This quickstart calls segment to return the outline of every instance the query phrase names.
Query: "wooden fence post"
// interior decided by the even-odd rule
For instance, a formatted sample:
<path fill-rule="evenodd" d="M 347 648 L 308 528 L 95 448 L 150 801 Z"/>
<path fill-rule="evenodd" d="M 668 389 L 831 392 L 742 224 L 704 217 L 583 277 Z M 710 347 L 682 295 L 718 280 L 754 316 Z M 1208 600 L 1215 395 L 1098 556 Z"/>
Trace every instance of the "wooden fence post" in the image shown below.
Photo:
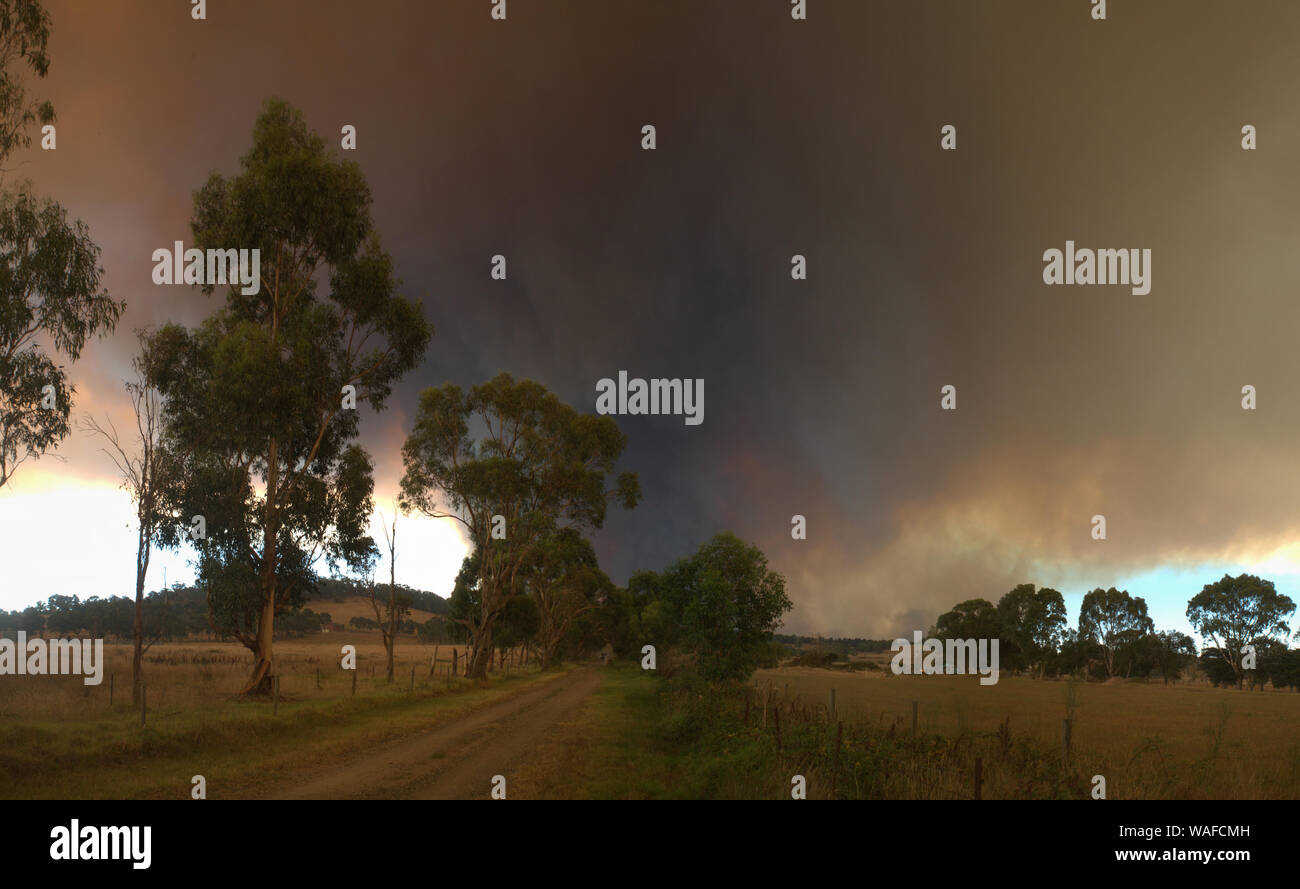
<path fill-rule="evenodd" d="M 836 741 L 833 759 L 831 782 L 831 798 L 835 800 L 836 796 L 837 777 L 842 739 L 842 722 L 837 721 Z"/>

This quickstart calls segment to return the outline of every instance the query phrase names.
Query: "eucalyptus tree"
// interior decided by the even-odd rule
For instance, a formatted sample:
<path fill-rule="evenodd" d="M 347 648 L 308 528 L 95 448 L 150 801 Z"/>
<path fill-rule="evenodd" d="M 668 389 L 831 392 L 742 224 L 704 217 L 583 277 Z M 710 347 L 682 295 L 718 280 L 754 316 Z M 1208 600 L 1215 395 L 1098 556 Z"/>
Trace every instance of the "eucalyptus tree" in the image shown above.
<path fill-rule="evenodd" d="M 235 636 L 254 653 L 255 663 L 244 693 L 269 690 L 275 614 L 300 605 L 316 580 L 315 565 L 324 557 L 332 569 L 366 573 L 378 552 L 367 531 L 372 510 L 372 459 L 355 441 L 359 431 L 359 404 L 382 411 L 396 381 L 420 361 L 432 333 L 417 304 L 399 295 L 390 257 L 383 251 L 370 214 L 371 194 L 357 163 L 336 159 L 293 107 L 272 98 L 256 118 L 251 149 L 241 160 L 239 173 L 229 178 L 214 172 L 195 194 L 191 230 L 198 250 L 258 250 L 261 287 L 249 294 L 237 284 L 227 287 L 223 304 L 194 330 L 170 323 L 150 336 L 145 359 L 150 381 L 162 394 L 165 412 L 164 443 L 181 464 L 171 495 L 191 524 L 170 526 L 169 545 L 190 542 L 199 552 L 199 580 L 206 587 L 214 629 Z M 201 289 L 210 295 L 216 286 L 209 280 Z"/>
<path fill-rule="evenodd" d="M 625 472 L 614 478 L 614 467 L 627 442 L 612 417 L 581 413 L 561 401 L 540 384 L 504 373 L 466 392 L 454 383 L 422 391 L 413 429 L 403 447 L 404 474 L 401 485 L 405 505 L 427 516 L 452 518 L 463 525 L 475 550 L 477 575 L 470 583 L 475 606 L 462 617 L 471 646 L 470 678 L 485 677 L 495 628 L 510 603 L 524 592 L 521 570 L 543 543 L 563 527 L 581 531 L 603 526 L 611 499 L 630 509 L 640 501 L 640 487 L 635 473 Z"/>

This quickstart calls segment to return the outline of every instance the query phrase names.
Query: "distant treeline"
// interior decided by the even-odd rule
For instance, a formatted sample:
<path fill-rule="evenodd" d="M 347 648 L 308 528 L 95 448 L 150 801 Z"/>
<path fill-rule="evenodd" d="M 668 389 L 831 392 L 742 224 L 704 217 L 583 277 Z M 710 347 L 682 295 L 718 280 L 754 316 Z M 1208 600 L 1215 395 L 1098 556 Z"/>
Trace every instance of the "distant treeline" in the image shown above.
<path fill-rule="evenodd" d="M 85 636 L 110 639 L 131 639 L 133 632 L 134 600 L 126 596 L 90 597 L 55 595 L 43 602 L 15 611 L 0 610 L 0 635 L 13 637 L 17 631 L 55 636 Z M 169 589 L 148 593 L 144 598 L 142 615 L 144 639 L 149 642 L 182 640 L 195 637 L 226 640 L 211 628 L 206 592 L 198 588 L 178 584 Z M 318 610 L 306 606 L 279 614 L 275 626 L 275 638 L 291 638 L 323 632 L 336 623 L 327 609 L 329 602 L 342 602 L 351 597 L 364 595 L 368 587 L 351 581 L 321 578 L 311 600 Z M 399 585 L 397 590 L 410 598 L 415 608 L 439 615 L 421 624 L 408 620 L 403 623 L 401 630 L 428 642 L 449 642 L 443 619 L 448 610 L 447 601 L 436 594 Z M 377 629 L 376 621 L 355 617 L 348 622 L 348 629 Z"/>
<path fill-rule="evenodd" d="M 1214 685 L 1287 687 L 1300 690 L 1300 649 L 1287 648 L 1288 620 L 1297 607 L 1290 598 L 1279 593 L 1271 581 L 1244 574 L 1210 583 L 1188 601 L 1186 616 L 1206 643 L 1199 655 L 1193 638 L 1176 630 L 1157 632 L 1144 599 L 1117 588 L 1095 589 L 1084 595 L 1075 629 L 1067 626 L 1064 596 L 1054 589 L 1022 583 L 1004 595 L 996 605 L 985 599 L 968 599 L 940 616 L 926 635 L 938 639 L 999 639 L 1001 669 L 1034 673 L 1039 676 L 1074 675 L 1097 679 L 1161 677 L 1167 682 L 1180 679 L 1189 668 L 1197 667 Z"/>
<path fill-rule="evenodd" d="M 856 638 L 830 638 L 779 634 L 774 637 L 776 641 L 785 646 L 795 649 L 811 647 L 824 652 L 831 652 L 846 657 L 853 654 L 877 653 L 890 650 L 892 640 L 879 640 Z"/>

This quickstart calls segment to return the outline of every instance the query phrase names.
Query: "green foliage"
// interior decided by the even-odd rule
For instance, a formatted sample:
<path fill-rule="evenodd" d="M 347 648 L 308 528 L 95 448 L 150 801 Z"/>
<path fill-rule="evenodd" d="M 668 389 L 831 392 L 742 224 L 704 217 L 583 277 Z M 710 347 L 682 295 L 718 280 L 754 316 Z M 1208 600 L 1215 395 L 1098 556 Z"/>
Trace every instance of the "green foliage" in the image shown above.
<path fill-rule="evenodd" d="M 985 639 L 1000 638 L 1002 626 L 998 610 L 989 600 L 979 598 L 962 601 L 951 610 L 938 617 L 934 637 L 941 639 Z"/>
<path fill-rule="evenodd" d="M 1033 584 L 1021 584 L 1003 596 L 996 609 L 999 630 L 998 635 L 1002 641 L 1002 662 L 1012 669 L 1023 669 L 1037 664 L 1041 675 L 1050 656 L 1057 650 L 1066 621 L 1066 611 L 1063 597 L 1058 591 L 1048 588 L 1035 589 Z M 965 636 L 964 638 L 994 638 L 990 636 Z M 982 622 L 983 612 L 974 618 Z"/>
<path fill-rule="evenodd" d="M 798 654 L 789 663 L 794 666 L 822 668 L 830 668 L 837 660 L 837 655 L 833 652 L 808 651 Z"/>
<path fill-rule="evenodd" d="M 1239 684 L 1238 672 L 1232 665 L 1234 660 L 1229 653 L 1214 647 L 1208 647 L 1202 653 L 1199 659 L 1199 663 L 1202 670 L 1211 683 L 1217 687 L 1233 687 Z"/>
<path fill-rule="evenodd" d="M 92 637 L 128 639 L 133 635 L 133 598 L 120 596 L 85 598 L 55 595 L 47 601 L 20 611 L 0 612 L 0 631 L 48 632 L 68 636 L 87 634 Z M 146 642 L 179 640 L 210 632 L 206 593 L 202 590 L 177 584 L 170 589 L 149 593 L 143 600 L 143 637 Z"/>
<path fill-rule="evenodd" d="M 35 123 L 48 124 L 56 120 L 53 106 L 47 101 L 38 101 L 29 97 L 19 71 L 25 67 L 41 79 L 47 75 L 50 62 L 47 48 L 51 30 L 51 18 L 38 0 L 0 0 L 0 164 L 4 163 L 16 149 L 30 147 L 32 141 L 29 127 Z"/>
<path fill-rule="evenodd" d="M 1079 636 L 1101 646 L 1109 676 L 1117 674 L 1117 655 L 1132 646 L 1136 640 L 1154 632 L 1154 625 L 1149 617 L 1144 599 L 1112 587 L 1106 590 L 1098 588 L 1086 594 L 1081 604 L 1079 623 Z"/>
<path fill-rule="evenodd" d="M 520 577 L 537 617 L 534 630 L 540 649 L 543 670 L 553 666 L 562 647 L 577 651 L 597 647 L 596 624 L 583 620 L 613 594 L 614 584 L 600 568 L 592 544 L 572 527 L 560 529 L 542 539 L 521 566 Z"/>
<path fill-rule="evenodd" d="M 441 616 L 435 616 L 416 626 L 415 631 L 418 641 L 425 644 L 446 643 L 453 641 L 448 628 L 452 625 Z"/>
<path fill-rule="evenodd" d="M 767 560 L 760 550 L 726 531 L 703 545 L 693 556 L 679 560 L 662 577 L 660 594 L 663 613 L 652 616 L 659 627 L 665 622 L 679 626 L 681 643 L 696 656 L 701 675 L 709 679 L 744 679 L 760 664 L 764 651 L 783 615 L 793 607 L 785 592 L 785 579 L 767 568 Z"/>
<path fill-rule="evenodd" d="M 1295 603 L 1288 597 L 1277 592 L 1273 583 L 1253 575 L 1243 574 L 1234 578 L 1226 575 L 1218 581 L 1204 586 L 1202 591 L 1189 601 L 1186 614 L 1193 627 L 1200 635 L 1213 643 L 1214 648 L 1240 681 L 1242 674 L 1240 655 L 1242 646 L 1253 643 L 1258 647 L 1267 640 L 1285 636 L 1289 630 L 1286 620 L 1295 610 Z"/>
<path fill-rule="evenodd" d="M 540 618 L 535 600 L 525 596 L 511 597 L 505 608 L 494 632 L 494 644 L 499 648 L 510 648 L 530 642 L 537 634 Z"/>
<path fill-rule="evenodd" d="M 709 682 L 691 670 L 680 671 L 670 679 L 655 681 L 630 668 L 610 671 L 613 702 L 602 705 L 615 710 L 591 756 L 596 762 L 593 777 L 579 776 L 578 797 L 608 798 L 739 799 L 791 799 L 792 775 L 805 775 L 808 799 L 969 799 L 975 758 L 982 757 L 986 798 L 1005 796 L 1046 799 L 1088 799 L 1089 784 L 1079 770 L 1062 769 L 1059 750 L 1003 732 L 953 738 L 925 735 L 915 738 L 900 729 L 902 721 L 843 718 L 837 747 L 837 727 L 814 710 L 776 696 L 779 718 L 770 705 L 764 725 L 762 699 L 738 682 Z"/>
<path fill-rule="evenodd" d="M 112 332 L 125 304 L 114 302 L 101 287 L 100 253 L 83 222 L 69 222 L 63 209 L 49 199 L 38 199 L 25 186 L 0 193 L 0 487 L 7 482 L 19 464 L 39 457 L 68 435 L 73 388 L 69 385 L 64 367 L 56 361 L 60 355 L 75 361 L 89 337 Z M 55 407 L 42 405 L 46 385 L 53 388 Z"/>
<path fill-rule="evenodd" d="M 1269 680 L 1275 688 L 1290 688 L 1300 692 L 1300 649 L 1286 649 L 1283 645 L 1269 644 L 1261 651 L 1259 660 L 1260 681 Z"/>
<path fill-rule="evenodd" d="M 495 627 L 512 599 L 524 593 L 520 572 L 544 541 L 566 526 L 577 531 L 603 526 L 610 498 L 632 509 L 641 497 L 635 473 L 621 473 L 612 489 L 606 487 L 627 441 L 612 418 L 579 413 L 534 381 L 517 381 L 505 372 L 466 393 L 454 383 L 422 392 L 413 430 L 404 445 L 403 507 L 436 517 L 452 517 L 465 524 L 474 546 L 472 569 L 465 565 L 452 598 L 453 615 L 466 629 L 475 654 L 470 676 L 483 676 Z M 493 536 L 496 515 L 503 521 L 504 536 Z"/>

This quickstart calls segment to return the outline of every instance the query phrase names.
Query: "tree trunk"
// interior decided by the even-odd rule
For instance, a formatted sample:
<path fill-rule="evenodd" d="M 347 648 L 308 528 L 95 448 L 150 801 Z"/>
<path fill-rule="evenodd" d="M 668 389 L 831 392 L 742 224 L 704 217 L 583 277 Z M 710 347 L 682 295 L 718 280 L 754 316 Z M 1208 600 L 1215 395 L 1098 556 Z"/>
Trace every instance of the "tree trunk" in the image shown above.
<path fill-rule="evenodd" d="M 384 640 L 386 648 L 387 663 L 386 670 L 387 682 L 391 684 L 394 680 L 394 663 L 395 641 L 394 636 L 391 631 L 384 634 Z"/>
<path fill-rule="evenodd" d="M 492 654 L 490 635 L 490 630 L 485 631 L 486 638 L 474 642 L 472 649 L 472 653 L 467 660 L 466 677 L 470 679 L 486 679 L 488 662 Z"/>
<path fill-rule="evenodd" d="M 269 451 L 267 483 L 263 527 L 263 548 L 260 583 L 264 602 L 258 629 L 256 658 L 253 671 L 240 694 L 247 695 L 265 695 L 271 693 L 272 683 L 271 677 L 273 630 L 276 602 L 277 526 L 274 503 L 277 493 L 278 471 L 278 443 L 272 438 Z"/>
<path fill-rule="evenodd" d="M 271 674 L 273 622 L 275 605 L 274 600 L 274 583 L 272 578 L 270 590 L 260 618 L 254 669 L 240 694 L 249 695 L 263 695 L 270 694 L 272 686 Z"/>
<path fill-rule="evenodd" d="M 142 599 L 148 560 L 148 556 L 144 549 L 147 545 L 147 538 L 143 526 L 139 533 L 137 564 L 136 591 L 133 624 L 133 655 L 132 670 L 133 706 L 139 707 L 139 691 L 142 680 L 143 627 L 142 616 Z"/>
<path fill-rule="evenodd" d="M 390 559 L 390 592 L 387 617 L 389 625 L 385 638 L 385 642 L 387 650 L 387 682 L 391 684 L 394 680 L 394 660 L 396 636 L 399 626 L 395 598 L 395 557 L 396 513 L 394 516 L 391 535 L 389 539 Z"/>

